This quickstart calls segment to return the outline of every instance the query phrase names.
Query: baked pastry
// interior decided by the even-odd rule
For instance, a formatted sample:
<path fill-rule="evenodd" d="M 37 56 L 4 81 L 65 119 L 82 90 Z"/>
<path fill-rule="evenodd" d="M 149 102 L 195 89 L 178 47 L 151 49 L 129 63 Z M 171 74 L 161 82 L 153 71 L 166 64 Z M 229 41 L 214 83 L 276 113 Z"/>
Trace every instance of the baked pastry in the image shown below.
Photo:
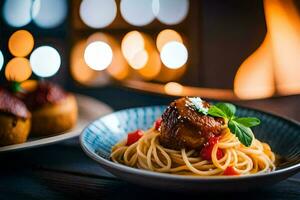
<path fill-rule="evenodd" d="M 29 134 L 31 123 L 31 115 L 24 103 L 12 94 L 6 90 L 0 87 L 0 146 L 3 146 L 15 144 L 22 143 L 26 141 Z"/>
<path fill-rule="evenodd" d="M 77 103 L 74 95 L 70 93 L 65 91 L 57 85 L 46 81 L 42 81 L 37 84 L 35 89 L 27 93 L 24 100 L 27 106 L 32 114 L 32 123 L 31 134 L 34 136 L 44 136 L 61 133 L 65 131 L 70 129 L 75 126 L 77 119 Z"/>

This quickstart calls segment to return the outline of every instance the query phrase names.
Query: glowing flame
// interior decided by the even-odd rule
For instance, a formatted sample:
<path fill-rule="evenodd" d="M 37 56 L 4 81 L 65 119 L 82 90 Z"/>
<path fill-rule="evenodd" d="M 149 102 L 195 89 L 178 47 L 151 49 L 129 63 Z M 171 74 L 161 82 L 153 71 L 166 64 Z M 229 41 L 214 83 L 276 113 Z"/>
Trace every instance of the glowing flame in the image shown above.
<path fill-rule="evenodd" d="M 234 91 L 239 98 L 247 99 L 258 98 L 263 98 L 267 97 L 272 96 L 275 90 L 274 81 L 272 62 L 272 55 L 271 55 L 268 36 L 267 36 L 264 41 L 262 45 L 248 58 L 244 61 L 237 72 L 234 82 Z"/>
<path fill-rule="evenodd" d="M 236 75 L 234 83 L 234 90 L 237 96 L 248 99 L 255 98 L 263 98 L 271 96 L 276 92 L 286 95 L 300 93 L 300 62 L 299 58 L 300 52 L 300 18 L 296 8 L 292 0 L 280 1 L 282 0 L 264 0 L 265 15 L 267 24 L 268 31 L 265 39 L 262 45 L 247 59 L 243 63 L 240 67 Z"/>
<path fill-rule="evenodd" d="M 300 92 L 300 61 L 299 57 L 300 53 L 300 18 L 295 5 L 292 0 L 265 0 L 264 2 L 266 19 L 267 23 L 268 30 L 272 39 L 271 41 L 272 49 L 273 59 L 275 70 L 275 76 L 277 87 L 278 92 L 281 94 L 294 94 Z"/>

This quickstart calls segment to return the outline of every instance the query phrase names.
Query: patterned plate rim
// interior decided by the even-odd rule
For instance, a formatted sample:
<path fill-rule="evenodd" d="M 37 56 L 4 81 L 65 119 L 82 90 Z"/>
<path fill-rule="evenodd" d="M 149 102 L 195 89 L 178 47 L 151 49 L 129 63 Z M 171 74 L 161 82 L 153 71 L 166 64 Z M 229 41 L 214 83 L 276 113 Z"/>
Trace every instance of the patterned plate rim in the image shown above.
<path fill-rule="evenodd" d="M 245 179 L 261 178 L 263 177 L 280 175 L 280 174 L 292 171 L 296 173 L 300 171 L 300 162 L 291 166 L 280 169 L 275 171 L 262 174 L 257 174 L 238 176 L 233 176 L 229 177 L 225 176 L 207 176 L 209 177 L 201 176 L 186 176 L 156 172 L 149 171 L 141 169 L 134 168 L 124 165 L 116 163 L 102 157 L 95 152 L 91 151 L 85 144 L 84 136 L 89 126 L 99 120 L 107 116 L 133 109 L 142 109 L 154 107 L 167 107 L 167 105 L 155 105 L 151 106 L 137 107 L 128 108 L 120 110 L 114 112 L 103 116 L 93 121 L 86 126 L 81 133 L 79 138 L 81 147 L 86 154 L 91 158 L 97 162 L 105 166 L 105 168 L 114 168 L 115 170 L 124 171 L 131 174 L 135 174 L 143 176 L 149 176 L 157 178 L 166 178 L 170 179 L 179 180 L 177 179 L 184 180 L 213 181 L 220 180 L 224 181 L 229 180 L 240 179 L 238 180 Z M 300 123 L 296 121 L 285 116 L 281 116 L 268 112 L 243 106 L 235 105 L 239 108 L 255 111 L 273 117 L 278 118 L 287 122 L 291 123 L 295 125 L 300 129 Z"/>

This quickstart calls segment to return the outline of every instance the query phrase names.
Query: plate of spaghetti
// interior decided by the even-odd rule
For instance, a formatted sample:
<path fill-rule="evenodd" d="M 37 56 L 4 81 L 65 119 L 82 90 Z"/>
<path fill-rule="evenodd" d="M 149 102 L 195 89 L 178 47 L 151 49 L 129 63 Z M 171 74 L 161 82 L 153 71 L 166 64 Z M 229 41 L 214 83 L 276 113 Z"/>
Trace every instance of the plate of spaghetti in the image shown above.
<path fill-rule="evenodd" d="M 271 185 L 300 171 L 300 127 L 299 123 L 257 110 L 239 107 L 229 103 L 218 102 L 213 104 L 203 100 L 199 97 L 182 97 L 172 102 L 167 106 L 158 106 L 135 108 L 119 111 L 100 118 L 92 123 L 83 130 L 80 140 L 83 150 L 92 158 L 103 166 L 108 171 L 120 178 L 136 184 L 158 188 L 172 189 L 187 191 L 228 190 L 246 189 Z"/>

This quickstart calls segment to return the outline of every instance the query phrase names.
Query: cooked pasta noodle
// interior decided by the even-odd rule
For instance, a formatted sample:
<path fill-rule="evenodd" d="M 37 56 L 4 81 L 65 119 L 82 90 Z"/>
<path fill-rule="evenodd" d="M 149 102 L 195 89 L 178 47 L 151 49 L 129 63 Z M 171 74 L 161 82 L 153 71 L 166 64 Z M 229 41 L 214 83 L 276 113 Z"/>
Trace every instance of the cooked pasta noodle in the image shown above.
<path fill-rule="evenodd" d="M 210 176 L 223 175 L 224 171 L 230 166 L 239 174 L 244 175 L 262 173 L 275 170 L 275 156 L 269 145 L 254 138 L 250 147 L 247 147 L 240 143 L 237 137 L 227 128 L 225 130 L 221 135 L 218 142 L 213 147 L 211 155 L 211 160 L 205 160 L 201 158 L 199 151 L 182 149 L 178 150 L 169 149 L 162 146 L 159 141 L 160 132 L 153 127 L 143 133 L 143 136 L 136 142 L 126 147 L 126 140 L 120 142 L 112 148 L 111 160 L 114 162 L 137 168 L 158 172 L 186 175 Z M 224 153 L 222 158 L 218 159 L 217 152 L 219 148 Z"/>

